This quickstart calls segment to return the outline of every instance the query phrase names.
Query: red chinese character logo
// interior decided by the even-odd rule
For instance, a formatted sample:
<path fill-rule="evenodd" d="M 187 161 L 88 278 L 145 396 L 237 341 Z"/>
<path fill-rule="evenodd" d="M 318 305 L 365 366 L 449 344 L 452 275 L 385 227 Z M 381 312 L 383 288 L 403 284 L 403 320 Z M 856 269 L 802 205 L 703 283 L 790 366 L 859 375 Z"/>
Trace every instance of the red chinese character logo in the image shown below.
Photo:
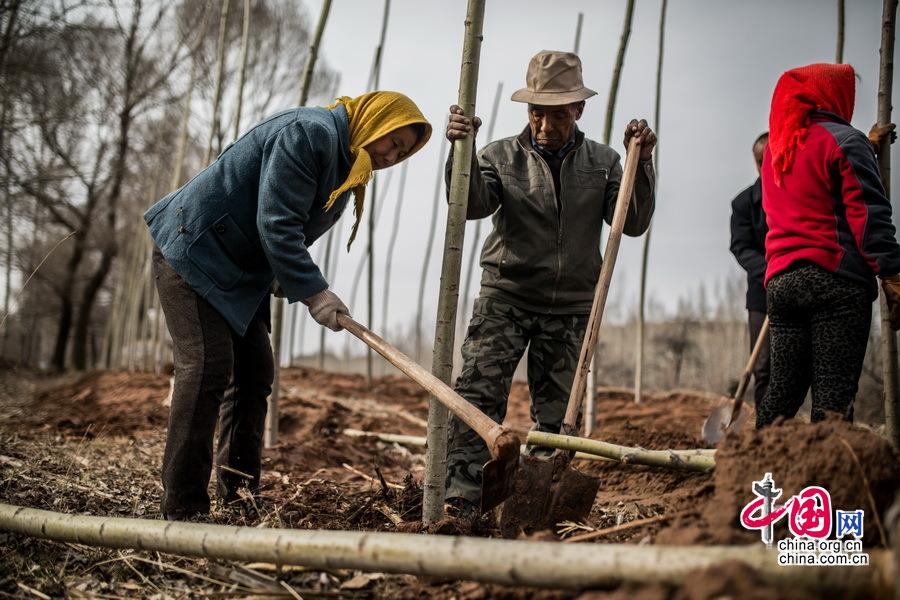
<path fill-rule="evenodd" d="M 790 514 L 788 522 L 790 531 L 796 536 L 805 536 L 818 539 L 825 539 L 830 536 L 832 529 L 832 510 L 830 494 L 824 488 L 816 486 L 809 486 L 788 501 L 785 506 L 790 505 Z"/>

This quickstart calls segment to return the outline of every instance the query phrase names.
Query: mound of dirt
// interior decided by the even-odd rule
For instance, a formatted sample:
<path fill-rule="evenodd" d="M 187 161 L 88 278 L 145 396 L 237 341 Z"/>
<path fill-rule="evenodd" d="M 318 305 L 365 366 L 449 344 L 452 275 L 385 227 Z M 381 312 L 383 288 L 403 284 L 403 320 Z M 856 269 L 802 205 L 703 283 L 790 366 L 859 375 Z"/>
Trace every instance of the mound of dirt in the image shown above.
<path fill-rule="evenodd" d="M 753 482 L 761 480 L 767 472 L 771 473 L 776 487 L 782 489 L 782 496 L 775 502 L 779 506 L 808 486 L 821 486 L 830 492 L 833 510 L 865 510 L 864 542 L 868 545 L 882 545 L 878 522 L 893 500 L 900 484 L 900 467 L 897 455 L 886 440 L 866 429 L 838 420 L 832 420 L 812 425 L 791 419 L 760 431 L 750 430 L 725 438 L 717 454 L 713 495 L 703 509 L 676 521 L 658 537 L 658 543 L 759 543 L 759 534 L 742 529 L 738 519 L 741 509 L 755 497 L 751 490 Z M 775 526 L 775 540 L 789 535 L 786 519 L 782 519 Z"/>
<path fill-rule="evenodd" d="M 169 393 L 169 376 L 141 373 L 96 371 L 63 377 L 37 393 L 31 410 L 21 420 L 39 430 L 59 430 L 67 434 L 82 436 L 97 436 L 101 431 L 110 436 L 128 436 L 140 431 L 165 429 L 168 418 L 168 407 L 163 404 Z"/>

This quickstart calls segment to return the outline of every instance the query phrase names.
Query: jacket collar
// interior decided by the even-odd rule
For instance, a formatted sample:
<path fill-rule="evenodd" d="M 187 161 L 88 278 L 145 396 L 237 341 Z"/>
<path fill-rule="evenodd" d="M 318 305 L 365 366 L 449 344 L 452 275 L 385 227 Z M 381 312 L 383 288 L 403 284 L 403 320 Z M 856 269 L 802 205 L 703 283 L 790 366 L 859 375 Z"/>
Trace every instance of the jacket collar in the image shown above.
<path fill-rule="evenodd" d="M 850 126 L 850 123 L 845 120 L 837 114 L 828 111 L 820 110 L 815 110 L 810 113 L 811 120 L 816 121 L 831 121 Z"/>
<path fill-rule="evenodd" d="M 518 137 L 517 140 L 521 147 L 527 151 L 534 153 L 541 156 L 542 152 L 535 148 L 532 144 L 532 139 L 530 126 L 526 125 L 525 127 Z M 569 148 L 566 154 L 576 151 L 583 143 L 585 136 L 583 132 L 576 127 L 576 130 L 574 136 L 574 142 L 571 148 Z"/>

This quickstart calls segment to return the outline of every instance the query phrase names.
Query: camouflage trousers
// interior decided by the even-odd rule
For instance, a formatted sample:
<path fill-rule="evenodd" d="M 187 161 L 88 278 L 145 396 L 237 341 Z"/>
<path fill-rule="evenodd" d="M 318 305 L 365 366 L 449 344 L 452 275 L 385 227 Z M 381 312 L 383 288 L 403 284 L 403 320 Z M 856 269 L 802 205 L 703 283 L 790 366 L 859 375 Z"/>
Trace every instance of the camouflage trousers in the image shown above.
<path fill-rule="evenodd" d="M 463 367 L 455 386 L 458 393 L 499 424 L 506 416 L 508 398 L 515 370 L 527 348 L 528 352 L 527 378 L 531 397 L 531 417 L 536 430 L 557 433 L 561 426 L 588 319 L 588 315 L 552 315 L 530 312 L 492 298 L 480 297 L 475 301 L 473 314 L 462 349 Z M 491 457 L 484 441 L 465 423 L 453 416 L 450 423 L 446 498 L 460 497 L 476 503 L 480 502 L 482 467 Z"/>

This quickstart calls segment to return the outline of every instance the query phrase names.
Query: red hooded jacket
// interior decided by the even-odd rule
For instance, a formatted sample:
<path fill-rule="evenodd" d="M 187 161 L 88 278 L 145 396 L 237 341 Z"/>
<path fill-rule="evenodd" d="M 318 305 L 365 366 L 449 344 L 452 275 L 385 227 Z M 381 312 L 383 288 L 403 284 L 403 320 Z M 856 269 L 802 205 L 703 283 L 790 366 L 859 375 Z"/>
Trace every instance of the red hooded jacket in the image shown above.
<path fill-rule="evenodd" d="M 847 123 L 852 116 L 855 78 L 850 65 L 811 65 L 787 72 L 781 77 L 774 92 L 770 117 L 770 140 L 762 165 L 763 205 L 769 229 L 766 239 L 766 282 L 795 263 L 805 261 L 864 284 L 877 296 L 876 276 L 900 274 L 900 251 L 891 217 L 891 207 L 882 185 L 875 156 L 867 137 Z"/>

